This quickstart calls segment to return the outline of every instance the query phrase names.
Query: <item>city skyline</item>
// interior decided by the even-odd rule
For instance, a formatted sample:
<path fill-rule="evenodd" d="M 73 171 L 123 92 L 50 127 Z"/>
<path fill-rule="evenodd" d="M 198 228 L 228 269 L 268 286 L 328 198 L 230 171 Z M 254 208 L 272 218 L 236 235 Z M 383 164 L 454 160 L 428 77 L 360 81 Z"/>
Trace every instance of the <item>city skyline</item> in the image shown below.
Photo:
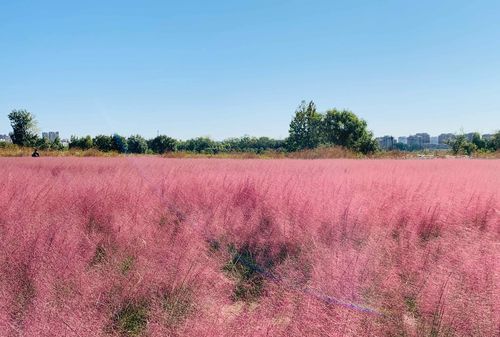
<path fill-rule="evenodd" d="M 462 132 L 442 132 L 438 134 L 432 134 L 428 132 L 422 131 L 424 132 L 416 132 L 405 135 L 388 134 L 382 135 L 373 135 L 377 139 L 387 137 L 392 137 L 400 143 L 399 139 L 403 138 L 407 138 L 411 136 L 423 134 L 428 134 L 430 144 L 441 144 L 444 143 L 438 140 L 440 136 L 450 135 L 454 136 L 462 134 L 469 136 L 477 132 L 481 137 L 488 136 L 492 136 L 495 132 L 495 131 L 483 133 L 476 131 Z M 60 139 L 69 139 L 71 136 L 84 137 L 89 135 L 80 135 L 72 134 L 68 137 L 64 136 L 60 136 L 61 132 L 57 131 L 39 131 L 38 135 L 51 141 L 53 141 L 56 137 Z M 222 140 L 231 138 L 248 137 L 269 137 L 267 136 L 242 135 L 240 136 L 218 139 L 208 136 L 210 138 L 217 140 Z M 5 136 L 9 136 L 10 131 L 8 132 L 0 132 L 0 140 L 3 140 Z M 132 136 L 137 134 L 133 133 L 129 135 L 120 134 L 119 135 L 127 137 Z M 108 135 L 119 134 L 117 133 L 112 132 L 110 133 L 103 133 L 103 135 Z M 191 138 L 202 137 L 206 137 L 206 135 L 199 135 Z M 433 138 L 437 138 L 435 139 L 439 142 L 433 143 Z M 157 132 L 157 134 L 151 137 L 151 138 L 155 136 L 161 134 Z M 97 136 L 99 134 L 95 134 L 91 137 Z M 286 137 L 281 138 L 275 138 L 278 139 L 285 139 Z"/>

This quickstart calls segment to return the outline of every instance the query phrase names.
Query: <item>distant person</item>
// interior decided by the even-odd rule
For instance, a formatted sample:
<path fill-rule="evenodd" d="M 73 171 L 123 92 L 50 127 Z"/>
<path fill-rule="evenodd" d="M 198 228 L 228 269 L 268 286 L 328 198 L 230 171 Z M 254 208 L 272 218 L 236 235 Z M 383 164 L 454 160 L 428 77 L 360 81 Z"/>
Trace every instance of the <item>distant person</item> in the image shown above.
<path fill-rule="evenodd" d="M 38 152 L 37 148 L 35 148 L 33 154 L 32 152 L 32 157 L 39 157 L 40 155 Z"/>

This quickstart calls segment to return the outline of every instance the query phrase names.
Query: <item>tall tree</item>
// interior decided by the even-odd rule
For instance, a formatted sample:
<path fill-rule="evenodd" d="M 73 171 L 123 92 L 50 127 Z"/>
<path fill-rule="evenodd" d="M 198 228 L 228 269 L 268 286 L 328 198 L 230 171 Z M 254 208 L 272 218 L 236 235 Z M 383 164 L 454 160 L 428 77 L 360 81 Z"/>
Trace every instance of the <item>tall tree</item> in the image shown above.
<path fill-rule="evenodd" d="M 308 104 L 303 100 L 297 109 L 296 109 L 294 117 L 290 124 L 289 131 L 289 136 L 287 142 L 288 148 L 293 151 L 298 150 L 315 148 L 320 144 L 321 138 L 321 134 L 320 129 L 322 117 L 316 110 L 316 106 L 312 100 Z"/>
<path fill-rule="evenodd" d="M 10 133 L 10 137 L 13 143 L 22 146 L 32 146 L 36 144 L 37 136 L 37 123 L 34 115 L 26 110 L 13 110 L 8 116 L 10 121 L 13 132 Z"/>
<path fill-rule="evenodd" d="M 353 112 L 346 110 L 341 111 L 333 109 L 326 112 L 325 116 L 322 123 L 322 130 L 323 140 L 327 143 L 342 146 L 348 148 L 353 148 L 356 142 L 367 133 L 367 125 L 365 121 L 357 117 Z"/>
<path fill-rule="evenodd" d="M 378 147 L 372 133 L 367 130 L 367 125 L 366 121 L 360 118 L 355 114 L 348 110 L 341 110 L 333 109 L 328 111 L 327 111 L 322 121 L 322 139 L 325 143 L 342 146 L 350 149 L 364 153 L 371 153 L 376 151 Z"/>

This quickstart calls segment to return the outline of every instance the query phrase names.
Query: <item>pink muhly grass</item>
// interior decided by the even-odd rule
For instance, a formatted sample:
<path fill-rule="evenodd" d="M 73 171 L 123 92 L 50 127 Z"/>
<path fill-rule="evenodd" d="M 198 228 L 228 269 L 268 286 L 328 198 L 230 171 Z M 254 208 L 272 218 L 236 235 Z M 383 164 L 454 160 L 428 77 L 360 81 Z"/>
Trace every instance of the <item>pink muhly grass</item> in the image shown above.
<path fill-rule="evenodd" d="M 135 158 L 0 158 L 0 332 L 0 336 L 427 336 L 497 336 L 500 324 L 499 257 L 500 215 L 500 162 L 483 160 L 234 160 Z"/>

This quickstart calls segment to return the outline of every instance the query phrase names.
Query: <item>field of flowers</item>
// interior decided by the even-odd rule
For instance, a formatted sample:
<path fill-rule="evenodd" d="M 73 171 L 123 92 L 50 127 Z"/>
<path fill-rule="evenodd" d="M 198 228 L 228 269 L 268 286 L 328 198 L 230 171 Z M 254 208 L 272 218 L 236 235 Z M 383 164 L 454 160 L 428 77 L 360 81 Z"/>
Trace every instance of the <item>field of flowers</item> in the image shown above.
<path fill-rule="evenodd" d="M 500 160 L 285 160 L 177 159 L 138 157 L 105 158 L 0 158 L 0 336 L 352 336 L 498 336 L 500 324 Z"/>

